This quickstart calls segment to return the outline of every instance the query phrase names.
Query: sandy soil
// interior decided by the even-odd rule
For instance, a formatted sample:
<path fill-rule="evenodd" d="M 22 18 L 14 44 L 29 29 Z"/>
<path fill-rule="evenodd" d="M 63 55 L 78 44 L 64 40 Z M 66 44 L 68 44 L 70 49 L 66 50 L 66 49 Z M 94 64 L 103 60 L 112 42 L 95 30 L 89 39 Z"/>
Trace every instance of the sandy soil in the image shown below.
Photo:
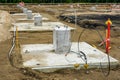
<path fill-rule="evenodd" d="M 8 53 L 10 49 L 11 45 L 11 39 L 5 41 L 1 43 L 0 44 L 0 74 L 0 80 L 120 80 L 120 67 L 116 69 L 112 69 L 110 75 L 107 77 L 105 77 L 102 73 L 100 69 L 95 69 L 89 70 L 89 74 L 87 74 L 86 75 L 85 70 L 74 70 L 76 69 L 70 70 L 71 69 L 62 70 L 52 73 L 43 73 L 35 71 L 32 70 L 28 68 L 23 69 L 17 69 L 11 66 L 8 59 Z M 39 43 L 52 43 L 52 32 L 35 32 L 31 33 L 26 32 L 22 33 L 19 33 L 19 35 L 21 38 L 19 39 L 20 45 L 24 44 Z M 103 47 L 98 47 L 98 45 L 100 42 L 101 41 L 95 30 L 93 30 L 87 29 L 83 35 L 82 34 L 81 41 L 85 41 L 89 43 L 90 44 L 94 44 L 98 48 L 104 51 Z M 120 62 L 120 36 L 116 36 L 116 31 L 112 30 L 111 45 L 110 55 L 115 58 L 119 60 Z M 76 30 L 74 35 L 72 37 L 72 41 L 77 41 L 80 33 L 80 32 L 84 29 L 78 26 L 77 25 L 77 30 Z M 55 16 L 57 15 L 46 12 L 42 10 L 42 14 L 47 17 L 54 21 L 59 21 Z M 68 23 L 61 21 L 62 22 L 73 27 L 74 27 L 74 24 Z M 100 32 L 103 36 L 105 35 L 105 31 L 103 30 L 99 30 Z M 15 53 L 15 55 L 17 58 L 18 54 L 18 53 Z M 120 34 L 120 32 L 117 32 L 117 34 Z M 39 11 L 40 12 L 41 12 L 40 8 Z M 33 8 L 32 9 L 34 12 Z M 17 65 L 16 63 L 15 65 Z"/>

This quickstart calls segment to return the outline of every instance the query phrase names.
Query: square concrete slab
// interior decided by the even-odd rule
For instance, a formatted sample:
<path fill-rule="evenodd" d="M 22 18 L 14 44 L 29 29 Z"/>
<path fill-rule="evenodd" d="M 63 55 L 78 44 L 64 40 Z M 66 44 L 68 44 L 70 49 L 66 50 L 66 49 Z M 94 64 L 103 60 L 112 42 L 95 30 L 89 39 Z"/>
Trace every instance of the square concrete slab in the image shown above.
<path fill-rule="evenodd" d="M 25 31 L 23 32 L 28 31 L 53 31 L 54 29 L 54 27 L 59 26 L 59 27 L 63 27 L 66 26 L 72 30 L 76 28 L 73 28 L 64 24 L 60 22 L 44 22 L 43 21 L 42 26 L 35 26 L 34 23 L 13 23 L 13 25 L 17 26 L 18 27 L 18 31 L 22 31 L 20 32 Z M 14 26 L 10 29 L 10 31 L 14 31 Z"/>
<path fill-rule="evenodd" d="M 27 17 L 25 18 L 19 18 L 15 20 L 18 21 L 30 21 L 30 20 L 34 21 L 34 18 L 30 19 L 27 19 Z M 48 18 L 44 17 L 42 18 L 43 22 L 45 19 L 46 21 L 49 20 Z"/>
<path fill-rule="evenodd" d="M 21 52 L 23 60 L 23 65 L 26 67 L 32 67 L 30 68 L 42 71 L 43 70 L 45 72 L 49 72 L 52 68 L 52 70 L 56 70 L 64 68 L 74 68 L 74 64 L 79 64 L 79 68 L 81 69 L 85 63 L 84 59 L 83 61 L 83 56 L 80 56 L 77 54 L 73 52 L 78 52 L 78 44 L 77 42 L 73 42 L 71 48 L 71 52 L 67 54 L 67 57 L 65 52 L 65 54 L 58 54 L 54 52 L 53 44 L 33 44 L 21 45 Z M 100 63 L 102 64 L 104 68 L 106 68 L 108 64 L 107 55 L 103 52 L 93 47 L 87 43 L 85 42 L 80 42 L 80 46 L 79 44 L 80 51 L 81 51 L 86 55 L 88 64 L 89 65 L 88 68 L 100 68 Z M 110 58 L 111 67 L 115 67 L 119 64 L 118 60 L 115 59 L 111 57 Z"/>
<path fill-rule="evenodd" d="M 14 16 L 26 16 L 28 14 L 22 13 L 17 13 L 13 14 L 10 15 Z M 38 13 L 32 13 L 33 16 L 40 14 Z"/>
<path fill-rule="evenodd" d="M 17 21 L 15 22 L 26 21 L 34 21 L 34 18 L 30 19 L 27 19 L 27 14 L 23 13 L 14 13 L 16 14 L 11 14 L 11 16 Z M 45 17 L 43 17 L 42 20 L 44 21 L 48 21 L 49 19 Z M 39 13 L 32 13 L 33 18 L 35 15 L 39 15 Z"/>

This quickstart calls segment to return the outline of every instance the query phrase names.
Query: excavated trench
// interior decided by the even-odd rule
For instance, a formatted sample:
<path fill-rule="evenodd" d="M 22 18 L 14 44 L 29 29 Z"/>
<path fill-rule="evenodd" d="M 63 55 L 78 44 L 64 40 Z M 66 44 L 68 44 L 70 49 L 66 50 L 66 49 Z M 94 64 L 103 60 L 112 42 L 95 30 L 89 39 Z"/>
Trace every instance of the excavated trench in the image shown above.
<path fill-rule="evenodd" d="M 92 28 L 105 27 L 106 25 L 105 26 L 105 22 L 109 17 L 113 23 L 112 26 L 115 27 L 120 27 L 120 14 L 111 14 L 113 15 L 109 14 L 80 14 L 82 15 L 77 15 L 77 17 L 76 17 L 72 15 L 60 15 L 58 18 L 61 20 L 71 23 L 75 23 L 76 22 L 80 27 L 87 28 Z"/>

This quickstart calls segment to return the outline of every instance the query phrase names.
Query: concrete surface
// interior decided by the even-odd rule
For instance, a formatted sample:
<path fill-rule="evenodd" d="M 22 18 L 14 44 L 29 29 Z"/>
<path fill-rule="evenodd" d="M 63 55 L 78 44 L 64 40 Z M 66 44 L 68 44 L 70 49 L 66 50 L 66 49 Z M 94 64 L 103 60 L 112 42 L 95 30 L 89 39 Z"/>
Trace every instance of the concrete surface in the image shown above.
<path fill-rule="evenodd" d="M 14 16 L 27 16 L 27 14 L 23 13 L 17 13 L 13 14 L 10 15 Z M 40 14 L 38 13 L 32 13 L 33 16 L 36 15 Z"/>
<path fill-rule="evenodd" d="M 18 27 L 18 31 L 53 31 L 54 29 L 54 27 L 59 26 L 61 27 L 64 26 L 62 27 L 66 26 L 68 26 L 60 22 L 43 22 L 42 26 L 35 26 L 34 23 L 13 23 L 13 27 L 11 27 L 10 31 L 14 31 L 14 25 Z M 73 30 L 75 28 L 73 28 L 69 26 L 67 27 Z"/>
<path fill-rule="evenodd" d="M 34 22 L 34 18 L 30 19 L 24 18 L 19 18 L 15 20 L 20 21 L 26 21 L 27 20 L 28 21 L 33 20 Z M 42 18 L 43 22 L 45 20 L 50 20 L 48 18 L 44 17 Z"/>
<path fill-rule="evenodd" d="M 66 52 L 65 54 L 56 54 L 54 51 L 53 45 L 51 44 L 28 44 L 26 45 L 21 45 L 21 52 L 23 60 L 23 65 L 26 67 L 32 67 L 30 68 L 46 72 L 51 72 L 55 70 L 66 68 L 74 68 L 74 64 L 79 64 L 79 69 L 85 68 L 83 66 L 85 63 L 83 59 L 78 55 L 77 54 L 72 52 L 68 53 L 67 57 L 66 55 L 65 57 Z M 87 68 L 100 68 L 100 63 L 102 64 L 105 69 L 107 66 L 108 61 L 107 59 L 107 55 L 103 52 L 93 47 L 85 42 L 80 42 L 79 48 L 80 46 L 80 51 L 84 52 L 86 54 L 89 67 Z M 115 58 L 110 57 L 110 61 L 111 65 L 112 68 L 116 67 L 119 63 L 118 60 L 114 59 Z M 71 51 L 73 51 L 77 52 L 78 50 L 78 43 L 74 42 L 73 42 L 71 47 Z"/>
<path fill-rule="evenodd" d="M 11 16 L 17 21 L 15 22 L 20 21 L 31 21 L 32 20 L 33 21 L 34 20 L 34 16 L 37 15 L 39 15 L 39 13 L 32 13 L 33 18 L 31 19 L 27 19 L 27 14 L 23 13 L 14 13 L 16 14 L 11 14 Z M 42 18 L 43 22 L 45 19 L 45 21 L 50 20 L 48 18 L 44 17 Z"/>

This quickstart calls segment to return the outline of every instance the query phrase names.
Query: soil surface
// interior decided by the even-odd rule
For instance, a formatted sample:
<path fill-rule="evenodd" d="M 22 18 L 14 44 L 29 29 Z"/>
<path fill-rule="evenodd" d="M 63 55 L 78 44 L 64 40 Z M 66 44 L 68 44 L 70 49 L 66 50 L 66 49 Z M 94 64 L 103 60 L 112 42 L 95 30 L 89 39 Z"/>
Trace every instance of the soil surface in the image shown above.
<path fill-rule="evenodd" d="M 117 67 L 119 68 L 113 69 L 111 70 L 109 76 L 105 77 L 101 71 L 101 69 L 92 69 L 88 70 L 89 72 L 90 73 L 86 73 L 86 70 L 67 69 L 61 70 L 51 73 L 45 73 L 34 71 L 29 68 L 22 68 L 21 63 L 21 58 L 20 54 L 15 51 L 17 50 L 14 50 L 14 56 L 11 56 L 15 59 L 12 61 L 16 62 L 13 64 L 19 68 L 12 67 L 10 64 L 8 57 L 8 53 L 11 47 L 12 41 L 12 37 L 11 39 L 4 41 L 0 43 L 0 80 L 120 80 L 120 66 Z M 26 6 L 34 12 L 39 12 L 44 16 L 48 17 L 51 21 L 59 21 L 65 23 L 65 24 L 75 28 L 77 28 L 74 33 L 74 35 L 72 31 L 72 41 L 76 41 L 77 43 L 79 35 L 84 28 L 83 28 L 78 25 L 75 27 L 76 26 L 72 23 L 64 22 L 65 21 L 61 21 L 56 17 L 59 16 L 59 13 L 56 13 L 58 11 L 59 11 L 57 8 L 57 7 L 45 6 L 41 6 L 41 7 L 37 5 L 38 6 L 35 5 L 31 6 Z M 53 33 L 51 32 L 31 32 L 33 33 L 27 32 L 20 32 L 19 35 L 19 41 L 20 45 L 24 44 L 28 44 L 45 43 L 52 43 L 52 37 Z M 117 28 L 116 30 L 115 28 L 111 30 L 111 43 L 110 56 L 114 57 L 115 58 L 120 61 L 120 31 L 118 28 L 118 26 L 116 26 Z M 98 46 L 101 41 L 101 39 L 98 34 L 96 30 L 94 29 L 86 29 L 86 30 L 83 34 L 80 41 L 85 41 L 92 45 L 94 45 L 99 49 L 105 52 L 105 49 L 102 47 L 104 46 Z M 105 29 L 99 29 L 98 27 L 98 30 L 105 39 Z M 51 8 L 51 10 L 52 10 L 57 9 L 57 11 L 55 12 L 54 11 L 51 11 L 47 8 Z M 64 7 L 60 7 L 63 9 Z M 106 69 L 105 71 L 107 71 Z M 66 5 L 65 7 L 66 8 Z"/>

